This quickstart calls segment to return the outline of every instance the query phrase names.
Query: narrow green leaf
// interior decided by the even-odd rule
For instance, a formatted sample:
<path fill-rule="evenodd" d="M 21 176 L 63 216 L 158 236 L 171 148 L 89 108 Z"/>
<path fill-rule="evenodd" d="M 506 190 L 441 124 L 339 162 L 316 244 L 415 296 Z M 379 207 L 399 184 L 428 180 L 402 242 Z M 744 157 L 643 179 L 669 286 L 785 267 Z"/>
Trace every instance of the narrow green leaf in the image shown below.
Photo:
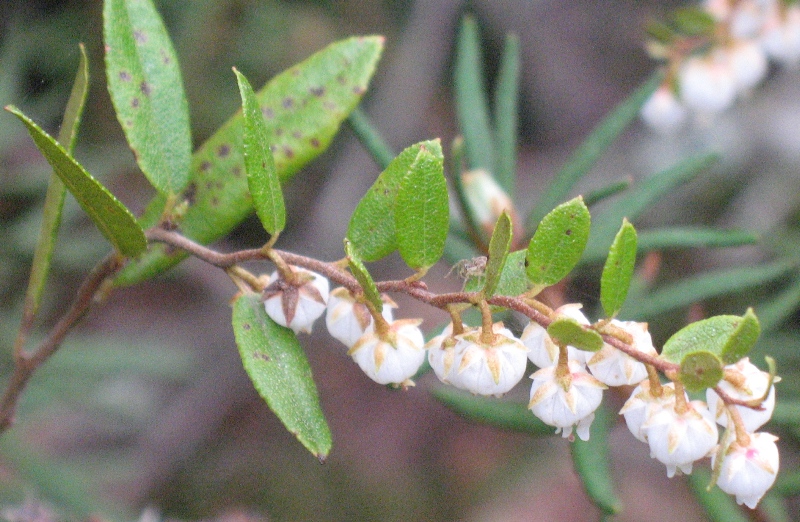
<path fill-rule="evenodd" d="M 581 350 L 594 352 L 600 350 L 603 345 L 603 340 L 600 334 L 594 330 L 588 329 L 581 325 L 576 320 L 566 317 L 559 317 L 550 324 L 547 329 L 548 335 L 557 343 L 572 346 Z"/>
<path fill-rule="evenodd" d="M 527 262 L 527 276 L 534 285 L 552 285 L 563 279 L 574 267 L 580 259 L 588 240 L 591 221 L 590 214 L 580 196 L 560 205 L 544 217 L 538 227 L 528 247 Z"/>
<path fill-rule="evenodd" d="M 12 106 L 6 106 L 7 110 L 19 118 L 26 126 L 36 145 L 65 185 L 102 233 L 120 253 L 128 257 L 135 257 L 145 250 L 147 242 L 142 229 L 128 209 L 121 203 L 100 183 L 94 178 L 58 143 L 18 109 Z"/>
<path fill-rule="evenodd" d="M 741 230 L 722 230 L 704 227 L 673 227 L 644 231 L 639 234 L 639 248 L 641 252 L 656 250 L 693 248 L 732 247 L 754 244 L 759 240 L 759 236 L 753 232 Z"/>
<path fill-rule="evenodd" d="M 426 269 L 436 263 L 442 256 L 449 226 L 449 200 L 446 182 L 443 171 L 443 156 L 440 142 L 437 138 L 420 146 L 419 153 L 400 183 L 395 200 L 394 211 L 395 227 L 398 247 L 401 257 L 414 270 Z"/>
<path fill-rule="evenodd" d="M 360 107 L 356 107 L 350 115 L 347 121 L 359 140 L 382 170 L 386 169 L 396 155 L 380 134 L 374 127 L 365 113 Z"/>
<path fill-rule="evenodd" d="M 342 122 L 359 103 L 368 86 L 383 48 L 384 38 L 379 36 L 350 38 L 334 43 L 272 79 L 257 95 L 264 114 L 278 174 L 282 182 L 287 181 L 302 167 L 319 155 L 327 148 Z M 207 244 L 227 234 L 254 210 L 244 170 L 242 139 L 243 135 L 243 118 L 239 112 L 232 117 L 193 154 L 191 164 L 191 180 L 178 202 L 187 206 L 184 216 L 172 218 L 183 234 L 200 244 Z M 117 278 L 116 285 L 129 285 L 152 277 L 175 265 L 186 257 L 185 253 L 156 244 L 137 262 L 129 264 Z M 145 227 L 156 225 L 164 209 L 166 199 L 160 195 L 151 202 L 142 220 Z"/>
<path fill-rule="evenodd" d="M 433 389 L 432 393 L 438 400 L 457 413 L 471 420 L 491 425 L 500 428 L 537 436 L 551 435 L 553 431 L 552 427 L 545 424 L 532 414 L 524 403 L 517 403 L 486 397 L 476 396 L 448 386 L 443 386 Z"/>
<path fill-rule="evenodd" d="M 372 186 L 358 204 L 350 220 L 347 236 L 350 240 L 354 249 L 365 262 L 375 261 L 384 257 L 398 248 L 394 213 L 395 201 L 402 182 L 417 161 L 423 149 L 431 150 L 438 146 L 434 141 L 416 143 L 402 151 L 378 177 Z"/>
<path fill-rule="evenodd" d="M 485 298 L 490 298 L 498 287 L 504 266 L 508 257 L 512 239 L 512 226 L 511 219 L 506 211 L 503 211 L 497 221 L 490 241 L 488 258 L 485 273 L 485 283 L 483 291 Z"/>
<path fill-rule="evenodd" d="M 331 434 L 320 405 L 317 391 L 308 361 L 296 337 L 290 329 L 282 327 L 270 319 L 265 310 L 258 294 L 245 294 L 237 297 L 233 304 L 232 325 L 244 368 L 260 395 L 289 431 L 314 455 L 322 461 L 326 458 L 332 446 Z"/>
<path fill-rule="evenodd" d="M 623 223 L 613 242 L 601 276 L 601 291 L 600 296 L 602 305 L 607 317 L 613 317 L 619 312 L 626 299 L 634 271 L 637 249 L 637 234 L 633 225 L 624 218 Z"/>
<path fill-rule="evenodd" d="M 672 13 L 671 20 L 672 24 L 681 34 L 689 36 L 710 36 L 717 27 L 717 20 L 707 11 L 699 7 L 691 6 L 693 7 L 685 7 L 677 9 Z"/>
<path fill-rule="evenodd" d="M 609 208 L 595 216 L 591 234 L 591 239 L 587 247 L 584 260 L 599 260 L 604 259 L 615 234 L 619 223 L 626 217 L 633 222 L 639 215 L 661 199 L 672 192 L 674 188 L 692 179 L 711 166 L 718 160 L 718 156 L 713 154 L 693 157 L 683 161 L 677 165 L 651 176 L 637 183 Z"/>
<path fill-rule="evenodd" d="M 588 208 L 596 204 L 602 201 L 626 190 L 630 187 L 633 182 L 632 178 L 627 179 L 611 183 L 610 184 L 587 193 L 584 196 L 584 201 Z"/>
<path fill-rule="evenodd" d="M 597 507 L 605 514 L 613 515 L 622 511 L 622 503 L 616 493 L 610 468 L 609 433 L 614 424 L 614 420 L 610 411 L 602 405 L 595 411 L 595 417 L 591 427 L 591 438 L 587 441 L 577 439 L 570 444 L 570 448 L 576 472 L 580 478 L 588 496 Z"/>
<path fill-rule="evenodd" d="M 286 216 L 283 196 L 268 138 L 268 132 L 261 108 L 252 87 L 244 75 L 234 68 L 242 100 L 244 125 L 243 140 L 243 151 L 249 189 L 256 212 L 265 230 L 272 236 L 280 233 L 285 228 Z"/>
<path fill-rule="evenodd" d="M 699 352 L 709 352 L 727 362 L 733 356 L 740 358 L 746 355 L 755 344 L 758 330 L 757 321 L 749 309 L 744 317 L 729 315 L 716 316 L 692 323 L 675 333 L 665 344 L 662 351 L 661 357 L 668 361 L 675 363 L 681 363 L 687 355 Z"/>
<path fill-rule="evenodd" d="M 151 0 L 105 0 L 104 5 L 104 34 L 108 88 L 120 123 L 141 170 L 153 186 L 163 194 L 176 194 L 186 187 L 190 179 L 191 141 L 188 107 L 177 57 L 163 22 Z"/>
<path fill-rule="evenodd" d="M 518 36 L 514 34 L 507 34 L 505 40 L 505 44 L 498 74 L 494 103 L 495 138 L 496 160 L 494 177 L 507 193 L 516 194 L 516 169 L 518 122 L 518 99 L 520 68 L 520 45 Z"/>
<path fill-rule="evenodd" d="M 697 499 L 706 512 L 709 521 L 716 522 L 747 522 L 752 520 L 736 503 L 734 497 L 725 493 L 717 487 L 708 490 L 708 485 L 711 478 L 709 471 L 703 468 L 699 468 L 694 470 L 692 474 L 687 475 L 687 479 L 694 494 Z"/>
<path fill-rule="evenodd" d="M 637 117 L 641 107 L 662 82 L 663 73 L 658 72 L 649 78 L 646 82 L 612 110 L 591 132 L 570 157 L 537 203 L 528 218 L 527 229 L 532 230 L 537 222 L 542 219 L 544 215 L 560 201 L 564 199 L 578 181 L 585 176 L 600 157 L 611 145 L 627 126 Z M 622 215 L 614 222 L 619 223 Z"/>
<path fill-rule="evenodd" d="M 792 317 L 800 306 L 800 276 L 794 276 L 788 283 L 785 289 L 778 293 L 770 296 L 768 300 L 757 307 L 761 325 L 763 331 L 769 331 L 777 328 L 790 317 Z"/>
<path fill-rule="evenodd" d="M 492 295 L 498 295 L 516 297 L 527 291 L 529 287 L 526 272 L 525 262 L 527 253 L 527 250 L 522 249 L 509 253 L 503 265 L 499 281 Z M 465 282 L 464 289 L 465 292 L 474 292 L 481 291 L 485 285 L 485 275 L 481 273 L 479 274 L 470 274 Z"/>
<path fill-rule="evenodd" d="M 467 162 L 470 169 L 481 168 L 494 173 L 495 163 L 494 138 L 491 125 L 483 73 L 483 64 L 477 22 L 471 16 L 464 16 L 456 45 L 455 71 L 454 83 L 456 108 L 460 130 L 464 137 Z"/>
<path fill-rule="evenodd" d="M 66 194 L 66 188 L 57 173 L 53 172 L 50 179 L 43 208 L 43 214 L 38 241 L 34 253 L 29 281 L 25 298 L 25 313 L 31 320 L 37 313 L 51 264 L 52 255 L 60 226 L 64 199 Z M 88 91 L 89 75 L 88 61 L 84 45 L 80 43 L 80 63 L 65 111 L 58 139 L 68 154 L 72 154 Z"/>
<path fill-rule="evenodd" d="M 680 363 L 679 378 L 681 382 L 689 392 L 700 392 L 708 388 L 712 388 L 717 385 L 722 378 L 723 374 L 723 363 L 717 355 L 707 351 L 694 351 L 685 355 Z"/>
<path fill-rule="evenodd" d="M 363 291 L 365 296 L 375 308 L 378 312 L 382 312 L 383 302 L 379 292 L 374 281 L 353 247 L 351 242 L 348 239 L 344 239 L 344 246 L 349 268 L 360 285 Z"/>
<path fill-rule="evenodd" d="M 621 314 L 633 320 L 645 320 L 669 310 L 690 305 L 713 297 L 729 294 L 764 284 L 782 277 L 794 268 L 792 263 L 780 261 L 769 265 L 720 270 L 699 275 L 695 277 L 687 278 L 644 295 L 640 298 L 635 300 L 629 300 L 623 308 Z"/>
<path fill-rule="evenodd" d="M 465 147 L 463 138 L 459 136 L 453 140 L 451 147 L 451 163 L 450 168 L 452 184 L 457 196 L 457 200 L 460 208 L 464 226 L 467 234 L 470 238 L 470 242 L 477 251 L 484 250 L 489 247 L 484 242 L 484 238 L 480 223 L 475 210 L 470 202 L 463 180 Z M 457 256 L 457 259 L 463 259 L 470 256 Z"/>

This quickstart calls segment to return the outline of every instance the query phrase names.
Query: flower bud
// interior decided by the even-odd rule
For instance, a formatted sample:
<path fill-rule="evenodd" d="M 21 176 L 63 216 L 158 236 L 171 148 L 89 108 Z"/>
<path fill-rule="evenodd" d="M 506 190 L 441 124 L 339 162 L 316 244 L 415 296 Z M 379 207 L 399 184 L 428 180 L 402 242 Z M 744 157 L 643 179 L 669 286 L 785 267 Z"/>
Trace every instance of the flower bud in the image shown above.
<path fill-rule="evenodd" d="M 652 394 L 649 380 L 644 380 L 634 389 L 629 398 L 623 406 L 620 412 L 624 417 L 627 425 L 632 434 L 640 441 L 647 443 L 647 433 L 641 426 L 660 410 L 673 408 L 675 403 L 675 389 L 673 383 L 664 384 L 660 386 L 660 395 L 656 396 Z"/>
<path fill-rule="evenodd" d="M 514 234 L 522 234 L 521 225 L 513 201 L 488 171 L 481 169 L 475 169 L 461 174 L 463 189 L 469 206 L 482 230 L 490 236 L 497 220 L 504 210 L 511 217 Z"/>
<path fill-rule="evenodd" d="M 735 495 L 738 504 L 745 504 L 748 508 L 754 509 L 762 497 L 775 481 L 779 468 L 779 453 L 776 443 L 777 437 L 768 433 L 763 432 L 749 434 L 749 444 L 743 446 L 737 441 L 732 442 L 727 448 L 722 451 L 723 455 L 717 485 L 728 494 Z M 715 468 L 717 455 L 712 455 L 712 468 Z"/>
<path fill-rule="evenodd" d="M 531 376 L 533 380 L 528 408 L 541 420 L 547 424 L 556 427 L 556 433 L 561 432 L 564 438 L 571 437 L 574 425 L 580 440 L 589 440 L 589 429 L 594 417 L 594 412 L 602 401 L 602 390 L 607 387 L 589 374 L 578 361 L 568 361 L 568 374 L 561 376 L 557 375 L 558 366 L 551 366 L 540 369 Z"/>
<path fill-rule="evenodd" d="M 532 321 L 523 330 L 520 340 L 528 349 L 528 358 L 537 367 L 542 368 L 554 365 L 558 359 L 559 348 L 551 339 L 545 328 Z M 581 304 L 576 303 L 563 305 L 555 310 L 555 317 L 562 316 L 576 320 L 579 324 L 586 325 L 591 324 L 580 310 Z M 593 352 L 583 351 L 568 345 L 568 359 L 584 364 L 588 356 L 593 356 Z"/>
<path fill-rule="evenodd" d="M 731 106 L 737 95 L 736 82 L 728 53 L 721 49 L 717 49 L 707 55 L 703 56 L 691 56 L 684 61 L 679 72 L 680 97 L 685 104 L 701 113 L 714 113 L 719 112 Z"/>
<path fill-rule="evenodd" d="M 456 341 L 453 351 L 453 363 L 447 378 L 455 386 L 479 395 L 494 395 L 499 396 L 507 392 L 523 378 L 527 364 L 527 348 L 507 329 L 500 323 L 495 323 L 493 327 L 494 339 L 486 343 L 482 338 L 482 329 L 471 329 L 454 337 Z"/>
<path fill-rule="evenodd" d="M 312 326 L 315 320 L 320 317 L 325 310 L 329 292 L 329 283 L 327 279 L 319 274 L 299 267 L 291 267 L 292 272 L 299 275 L 304 281 L 300 286 L 296 286 L 278 277 L 278 273 L 274 271 L 270 278 L 272 282 L 264 291 L 263 296 L 265 309 L 270 318 L 282 326 L 290 328 L 296 333 L 302 332 L 311 333 Z"/>
<path fill-rule="evenodd" d="M 640 117 L 647 125 L 660 132 L 665 133 L 669 133 L 675 131 L 682 126 L 686 120 L 688 111 L 686 107 L 681 103 L 669 85 L 665 84 L 658 88 L 644 104 L 640 111 Z"/>
<path fill-rule="evenodd" d="M 423 322 L 419 319 L 403 319 L 394 321 L 389 324 L 389 331 L 383 337 L 375 331 L 367 332 L 352 346 L 348 353 L 361 368 L 371 379 L 380 384 L 389 384 L 407 386 L 414 383 L 409 379 L 416 374 L 425 359 L 424 338 L 419 326 Z"/>
<path fill-rule="evenodd" d="M 691 401 L 683 412 L 677 412 L 677 404 L 671 408 L 663 408 L 651 416 L 641 427 L 645 430 L 652 457 L 666 464 L 668 477 L 673 477 L 678 469 L 685 474 L 691 474 L 694 461 L 704 457 L 714 448 L 718 440 L 718 431 L 712 416 L 707 407 L 702 401 Z"/>
<path fill-rule="evenodd" d="M 748 401 L 756 400 L 764 396 L 770 381 L 769 373 L 759 370 L 756 366 L 749 362 L 749 358 L 744 358 L 733 365 L 725 366 L 726 373 L 735 372 L 739 382 L 733 384 L 730 380 L 724 379 L 719 383 L 719 387 L 727 394 L 733 398 Z M 773 385 L 766 399 L 761 405 L 764 409 L 758 410 L 738 405 L 731 406 L 738 410 L 743 421 L 746 431 L 753 432 L 762 426 L 771 418 L 775 405 L 775 390 Z M 717 423 L 724 427 L 728 426 L 728 419 L 727 408 L 713 389 L 707 389 L 706 396 L 709 408 L 716 418 Z"/>
<path fill-rule="evenodd" d="M 602 349 L 592 355 L 587 362 L 588 368 L 595 377 L 606 385 L 613 386 L 630 385 L 639 383 L 648 377 L 645 365 L 609 344 L 604 344 Z M 633 338 L 632 348 L 642 353 L 657 356 L 657 352 L 653 346 L 651 337 L 647 329 L 647 323 L 641 323 L 630 321 L 624 322 L 612 319 L 611 323 L 629 333 Z"/>
<path fill-rule="evenodd" d="M 374 329 L 373 319 L 366 305 L 357 301 L 353 295 L 345 287 L 339 287 L 332 291 L 328 300 L 326 319 L 326 325 L 331 336 L 343 343 L 349 348 L 353 346 L 363 334 Z M 389 297 L 383 296 L 383 306 L 381 314 L 388 322 L 392 322 L 393 318 L 392 309 L 398 307 Z"/>

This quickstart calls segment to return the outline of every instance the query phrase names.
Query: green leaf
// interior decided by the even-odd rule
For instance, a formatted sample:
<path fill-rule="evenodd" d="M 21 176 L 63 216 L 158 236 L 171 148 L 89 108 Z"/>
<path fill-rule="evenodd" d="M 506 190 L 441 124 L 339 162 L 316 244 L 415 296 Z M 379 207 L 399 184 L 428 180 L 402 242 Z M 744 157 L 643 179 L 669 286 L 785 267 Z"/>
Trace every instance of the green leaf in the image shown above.
<path fill-rule="evenodd" d="M 508 257 L 512 238 L 512 226 L 511 219 L 506 211 L 503 211 L 497 221 L 490 241 L 488 257 L 485 274 L 485 284 L 482 290 L 486 299 L 490 298 L 498 287 L 504 266 Z"/>
<path fill-rule="evenodd" d="M 457 413 L 471 420 L 491 425 L 500 428 L 538 436 L 552 435 L 553 431 L 552 427 L 545 424 L 529 411 L 525 403 L 517 403 L 486 397 L 476 396 L 448 386 L 434 388 L 432 392 L 435 398 Z"/>
<path fill-rule="evenodd" d="M 135 257 L 145 250 L 147 242 L 142 229 L 128 209 L 121 203 L 99 182 L 94 178 L 58 143 L 18 109 L 12 106 L 5 106 L 7 110 L 19 118 L 26 126 L 37 147 L 53 168 L 55 172 L 102 233 L 123 256 Z"/>
<path fill-rule="evenodd" d="M 610 468 L 609 433 L 614 424 L 614 420 L 607 407 L 602 406 L 595 411 L 595 419 L 592 423 L 591 430 L 591 438 L 587 441 L 577 439 L 569 444 L 575 469 L 582 482 L 587 494 L 594 504 L 605 514 L 612 515 L 622 511 L 622 503 L 616 493 Z"/>
<path fill-rule="evenodd" d="M 704 9 L 695 6 L 676 9 L 672 14 L 671 19 L 674 27 L 681 33 L 688 36 L 695 36 L 712 35 L 718 24 L 714 17 Z"/>
<path fill-rule="evenodd" d="M 722 362 L 718 356 L 708 351 L 695 351 L 686 355 L 680 363 L 679 378 L 681 382 L 689 392 L 700 392 L 708 388 L 712 388 L 717 385 L 722 378 L 723 374 L 723 366 Z"/>
<path fill-rule="evenodd" d="M 624 218 L 623 223 L 612 245 L 601 276 L 601 292 L 600 296 L 602 305 L 607 317 L 613 317 L 619 312 L 626 299 L 634 271 L 637 248 L 637 234 L 635 228 Z"/>
<path fill-rule="evenodd" d="M 574 267 L 580 259 L 588 240 L 591 221 L 590 214 L 580 196 L 560 205 L 544 217 L 538 227 L 528 247 L 527 262 L 527 276 L 534 285 L 552 285 L 563 279 Z"/>
<path fill-rule="evenodd" d="M 396 155 L 377 130 L 372 124 L 364 111 L 360 107 L 356 107 L 350 115 L 347 121 L 361 143 L 366 149 L 381 169 L 386 169 Z"/>
<path fill-rule="evenodd" d="M 596 204 L 602 201 L 626 190 L 630 187 L 633 181 L 630 177 L 627 179 L 611 183 L 603 187 L 594 190 L 584 195 L 584 201 L 588 208 Z"/>
<path fill-rule="evenodd" d="M 394 212 L 397 194 L 404 179 L 411 170 L 424 150 L 428 151 L 440 147 L 436 141 L 426 141 L 410 146 L 400 153 L 380 175 L 358 204 L 351 217 L 347 236 L 363 261 L 375 261 L 389 254 L 398 248 Z"/>
<path fill-rule="evenodd" d="M 711 479 L 711 476 L 708 470 L 703 468 L 694 469 L 692 474 L 687 475 L 686 478 L 696 498 L 707 514 L 709 521 L 716 522 L 747 522 L 752 520 L 735 501 L 734 497 L 724 492 L 717 487 L 708 490 L 708 485 Z"/>
<path fill-rule="evenodd" d="M 664 345 L 661 357 L 668 361 L 675 363 L 681 363 L 686 356 L 698 352 L 709 352 L 718 357 L 726 364 L 730 364 L 745 356 L 754 346 L 760 332 L 757 319 L 749 308 L 744 317 L 729 315 L 716 316 L 692 323 L 675 333 Z"/>
<path fill-rule="evenodd" d="M 379 36 L 351 38 L 334 43 L 274 78 L 256 95 L 264 113 L 277 171 L 282 182 L 287 181 L 301 168 L 325 150 L 338 130 L 341 123 L 358 104 L 370 81 L 383 48 L 384 38 Z M 201 244 L 207 244 L 227 234 L 254 210 L 244 170 L 243 147 L 243 119 L 240 113 L 234 115 L 192 155 L 190 183 L 180 197 L 187 206 L 184 216 L 171 218 L 184 235 Z M 116 285 L 129 285 L 153 277 L 186 258 L 186 253 L 154 244 L 138 262 L 129 264 L 117 278 Z M 153 199 L 142 220 L 145 227 L 156 225 L 164 209 L 164 196 Z"/>
<path fill-rule="evenodd" d="M 663 81 L 663 73 L 657 72 L 650 77 L 646 82 L 612 110 L 591 132 L 566 162 L 535 206 L 528 218 L 526 229 L 531 230 L 534 226 L 548 211 L 565 198 L 579 180 L 586 175 L 601 156 L 611 145 L 628 125 L 637 117 L 642 106 Z M 614 221 L 619 224 L 622 215 Z"/>
<path fill-rule="evenodd" d="M 234 302 L 232 323 L 236 341 L 246 371 L 260 395 L 289 431 L 314 455 L 322 461 L 326 458 L 332 446 L 331 434 L 320 406 L 317 390 L 313 380 L 309 363 L 296 337 L 290 329 L 282 327 L 270 319 L 258 294 L 246 294 L 238 296 Z"/>
<path fill-rule="evenodd" d="M 32 321 L 38 310 L 48 274 L 61 220 L 63 205 L 66 193 L 66 188 L 56 172 L 51 174 L 43 208 L 43 214 L 38 241 L 31 266 L 31 272 L 25 298 L 25 310 L 26 318 L 22 321 Z M 89 71 L 85 47 L 80 44 L 80 62 L 69 100 L 66 107 L 58 140 L 68 154 L 72 154 L 88 91 Z"/>
<path fill-rule="evenodd" d="M 592 228 L 591 240 L 587 246 L 584 258 L 584 262 L 604 259 L 615 234 L 619 223 L 626 217 L 631 221 L 635 220 L 639 215 L 674 190 L 674 188 L 692 179 L 711 166 L 718 160 L 718 156 L 713 154 L 693 157 L 683 161 L 677 165 L 649 177 L 635 184 L 625 195 L 603 212 L 595 215 L 594 224 Z"/>
<path fill-rule="evenodd" d="M 151 0 L 105 0 L 104 5 L 104 37 L 106 53 L 106 69 L 109 92 L 120 123 L 141 170 L 153 186 L 164 195 L 176 194 L 185 188 L 190 179 L 191 141 L 188 107 L 177 57 L 163 22 Z"/>
<path fill-rule="evenodd" d="M 242 100 L 244 125 L 243 139 L 244 157 L 249 189 L 256 212 L 265 230 L 272 236 L 280 233 L 285 228 L 286 216 L 283 196 L 268 138 L 268 132 L 261 108 L 252 87 L 244 75 L 234 68 Z"/>
<path fill-rule="evenodd" d="M 454 79 L 455 101 L 459 127 L 464 137 L 467 163 L 470 169 L 482 168 L 490 172 L 494 171 L 495 163 L 494 138 L 491 125 L 484 79 L 482 71 L 483 66 L 477 22 L 471 16 L 464 16 L 456 45 L 456 51 Z"/>
<path fill-rule="evenodd" d="M 699 227 L 672 227 L 645 231 L 639 233 L 639 251 L 646 251 L 670 249 L 724 247 L 730 247 L 754 244 L 759 240 L 759 236 L 753 232 L 741 230 L 721 230 L 713 228 Z"/>
<path fill-rule="evenodd" d="M 559 317 L 552 322 L 547 328 L 548 335 L 558 344 L 568 345 L 582 350 L 595 352 L 600 350 L 603 345 L 603 341 L 602 337 L 598 332 L 586 328 L 573 319 L 564 317 Z"/>
<path fill-rule="evenodd" d="M 344 246 L 349 268 L 360 285 L 363 291 L 365 296 L 371 303 L 378 312 L 382 312 L 383 302 L 379 292 L 373 279 L 357 254 L 349 240 L 345 238 Z"/>
<path fill-rule="evenodd" d="M 520 44 L 518 36 L 514 34 L 507 34 L 495 89 L 494 108 L 496 160 L 494 175 L 501 187 L 509 194 L 516 194 L 516 166 L 518 127 L 518 98 L 520 70 Z"/>
<path fill-rule="evenodd" d="M 785 288 L 780 293 L 772 294 L 766 302 L 757 306 L 759 316 L 761 325 L 764 331 L 769 331 L 777 328 L 791 316 L 792 318 L 800 305 L 800 276 L 796 276 L 789 280 Z"/>
<path fill-rule="evenodd" d="M 437 139 L 421 145 L 417 156 L 400 183 L 395 200 L 394 215 L 396 235 L 399 252 L 404 261 L 415 270 L 426 269 L 436 263 L 442 256 L 449 226 L 449 200 L 446 181 L 443 171 L 443 157 L 440 141 Z"/>

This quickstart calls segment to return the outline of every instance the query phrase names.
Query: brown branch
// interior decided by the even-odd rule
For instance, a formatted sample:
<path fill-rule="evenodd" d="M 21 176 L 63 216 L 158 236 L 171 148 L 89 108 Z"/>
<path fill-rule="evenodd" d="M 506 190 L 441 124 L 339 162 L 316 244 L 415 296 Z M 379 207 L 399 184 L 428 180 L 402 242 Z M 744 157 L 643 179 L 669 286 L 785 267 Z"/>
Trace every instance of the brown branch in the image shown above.
<path fill-rule="evenodd" d="M 46 339 L 31 354 L 22 350 L 15 354 L 15 364 L 13 373 L 0 401 L 0 432 L 7 430 L 13 423 L 17 403 L 21 394 L 34 372 L 57 351 L 67 334 L 91 307 L 94 298 L 98 291 L 102 289 L 105 282 L 123 266 L 122 258 L 116 252 L 109 255 L 96 265 L 86 278 L 78 290 L 72 305 L 55 325 Z"/>

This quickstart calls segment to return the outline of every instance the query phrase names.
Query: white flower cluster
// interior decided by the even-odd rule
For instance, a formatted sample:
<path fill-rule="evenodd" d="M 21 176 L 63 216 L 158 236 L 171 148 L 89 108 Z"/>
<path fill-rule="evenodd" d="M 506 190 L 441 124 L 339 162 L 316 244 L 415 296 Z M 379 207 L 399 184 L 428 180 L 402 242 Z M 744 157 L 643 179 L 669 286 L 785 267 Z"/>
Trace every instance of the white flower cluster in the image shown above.
<path fill-rule="evenodd" d="M 668 51 L 660 50 L 669 61 L 667 78 L 641 109 L 641 118 L 654 129 L 666 132 L 676 131 L 686 120 L 691 111 L 699 115 L 715 114 L 730 107 L 737 98 L 747 94 L 765 78 L 770 60 L 778 64 L 793 67 L 800 65 L 800 4 L 779 0 L 705 0 L 701 6 L 717 24 L 711 39 L 693 47 L 680 40 Z"/>
<path fill-rule="evenodd" d="M 630 397 L 620 412 L 633 435 L 650 446 L 651 456 L 665 464 L 669 478 L 679 472 L 691 473 L 694 462 L 709 455 L 718 474 L 718 486 L 752 509 L 776 479 L 779 463 L 775 436 L 756 431 L 771 418 L 776 396 L 769 375 L 751 364 L 747 358 L 725 368 L 725 379 L 718 385 L 729 397 L 749 403 L 760 404 L 760 408 L 724 404 L 712 389 L 707 392 L 707 403 L 689 399 L 680 387 L 680 397 L 674 383 L 660 384 L 640 361 L 606 343 L 598 352 L 587 352 L 568 345 L 565 359 L 545 328 L 531 321 L 518 339 L 501 323 L 494 323 L 491 334 L 481 328 L 465 327 L 461 333 L 454 334 L 452 324 L 426 344 L 419 326 L 421 319 L 393 319 L 394 302 L 385 297 L 380 328 L 367 307 L 343 287 L 329 293 L 327 280 L 318 274 L 294 267 L 293 272 L 302 274 L 300 287 L 290 285 L 273 274 L 273 282 L 265 291 L 265 310 L 273 320 L 296 331 L 310 332 L 313 322 L 326 311 L 326 324 L 330 334 L 349 348 L 348 353 L 370 379 L 384 385 L 409 386 L 426 357 L 440 381 L 479 395 L 503 395 L 523 379 L 528 360 L 541 369 L 533 373 L 528 408 L 541 420 L 569 438 L 574 429 L 581 440 L 588 440 L 594 413 L 602 401 L 603 390 L 609 386 L 636 385 Z M 650 356 L 657 355 L 645 323 L 611 320 L 608 327 L 630 337 L 633 349 Z M 552 318 L 565 317 L 589 326 L 580 304 L 567 304 L 555 310 Z M 729 429 L 721 444 L 717 424 Z"/>

